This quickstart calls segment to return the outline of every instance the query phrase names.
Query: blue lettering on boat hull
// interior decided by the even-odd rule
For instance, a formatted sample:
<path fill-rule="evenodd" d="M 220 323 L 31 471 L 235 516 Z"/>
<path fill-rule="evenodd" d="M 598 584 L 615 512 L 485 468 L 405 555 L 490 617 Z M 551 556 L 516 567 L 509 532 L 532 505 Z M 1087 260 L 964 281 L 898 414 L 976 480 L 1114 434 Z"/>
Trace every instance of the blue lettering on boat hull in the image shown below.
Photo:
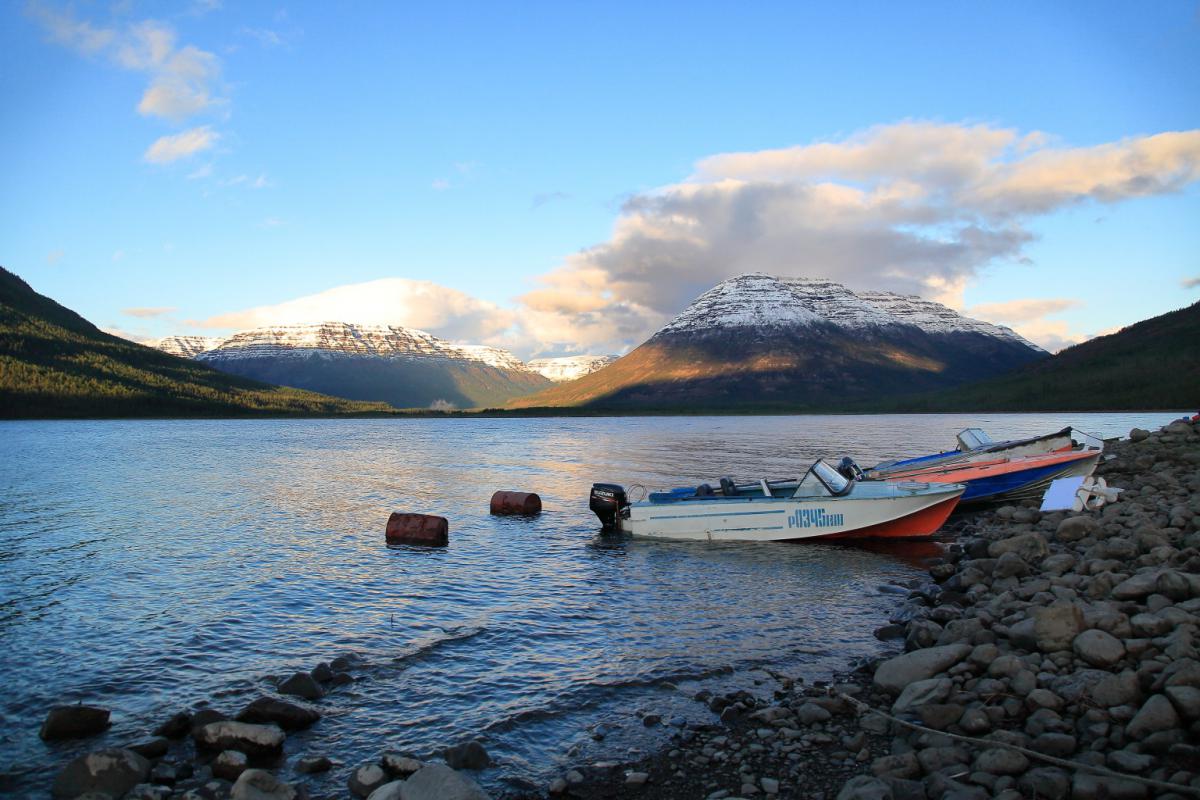
<path fill-rule="evenodd" d="M 835 527 L 844 525 L 844 516 L 840 513 L 827 513 L 824 508 L 815 508 L 811 509 L 798 509 L 788 516 L 788 528 Z"/>

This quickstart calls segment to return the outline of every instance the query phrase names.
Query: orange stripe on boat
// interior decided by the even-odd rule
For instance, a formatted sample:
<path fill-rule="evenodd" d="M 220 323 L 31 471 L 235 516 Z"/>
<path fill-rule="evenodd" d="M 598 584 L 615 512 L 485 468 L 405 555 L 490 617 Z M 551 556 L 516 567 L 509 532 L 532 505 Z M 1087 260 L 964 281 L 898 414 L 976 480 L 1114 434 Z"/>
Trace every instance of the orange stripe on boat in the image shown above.
<path fill-rule="evenodd" d="M 810 538 L 809 540 L 873 538 L 898 539 L 928 538 L 940 529 L 959 501 L 960 495 L 932 505 L 902 518 L 864 527 L 853 531 Z"/>

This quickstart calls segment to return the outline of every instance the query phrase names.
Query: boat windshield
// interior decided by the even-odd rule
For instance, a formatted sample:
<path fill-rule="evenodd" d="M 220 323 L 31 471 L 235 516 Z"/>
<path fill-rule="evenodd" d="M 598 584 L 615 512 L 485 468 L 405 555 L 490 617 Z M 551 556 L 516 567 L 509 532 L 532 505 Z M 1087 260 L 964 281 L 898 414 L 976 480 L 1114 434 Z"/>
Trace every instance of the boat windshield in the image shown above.
<path fill-rule="evenodd" d="M 850 481 L 827 463 L 822 460 L 817 460 L 810 468 L 798 486 L 795 496 L 804 496 L 825 495 L 840 496 L 850 489 Z"/>
<path fill-rule="evenodd" d="M 967 452 L 985 447 L 994 443 L 988 434 L 980 428 L 968 428 L 960 432 L 957 437 L 958 447 L 959 451 L 963 452 Z"/>

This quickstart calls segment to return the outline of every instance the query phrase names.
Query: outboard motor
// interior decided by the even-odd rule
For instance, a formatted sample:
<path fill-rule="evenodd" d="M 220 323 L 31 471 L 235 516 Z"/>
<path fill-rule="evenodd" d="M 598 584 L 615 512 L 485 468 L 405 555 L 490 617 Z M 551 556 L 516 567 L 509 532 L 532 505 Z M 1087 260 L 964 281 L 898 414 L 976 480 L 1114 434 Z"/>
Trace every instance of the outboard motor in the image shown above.
<path fill-rule="evenodd" d="M 841 475 L 849 480 L 856 481 L 860 481 L 864 478 L 864 473 L 854 460 L 847 456 L 842 458 L 837 468 L 837 470 Z"/>
<path fill-rule="evenodd" d="M 589 507 L 599 518 L 605 530 L 611 530 L 617 527 L 618 516 L 621 510 L 629 504 L 624 487 L 615 484 L 601 483 L 595 483 L 591 489 Z"/>

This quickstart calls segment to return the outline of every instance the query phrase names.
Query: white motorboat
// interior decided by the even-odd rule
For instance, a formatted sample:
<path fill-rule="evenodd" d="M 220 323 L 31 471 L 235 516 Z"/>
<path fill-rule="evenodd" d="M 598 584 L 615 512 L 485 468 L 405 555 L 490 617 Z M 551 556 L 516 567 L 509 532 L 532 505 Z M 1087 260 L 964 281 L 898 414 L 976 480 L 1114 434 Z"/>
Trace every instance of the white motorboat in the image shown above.
<path fill-rule="evenodd" d="M 962 485 L 880 481 L 857 481 L 845 476 L 820 459 L 799 479 L 738 484 L 728 478 L 721 479 L 719 489 L 704 483 L 698 487 L 651 493 L 643 500 L 630 503 L 623 487 L 613 484 L 594 483 L 589 504 L 606 529 L 654 539 L 728 541 L 790 541 L 806 539 L 887 538 L 926 538 L 938 530 L 953 510 L 964 490 Z"/>

